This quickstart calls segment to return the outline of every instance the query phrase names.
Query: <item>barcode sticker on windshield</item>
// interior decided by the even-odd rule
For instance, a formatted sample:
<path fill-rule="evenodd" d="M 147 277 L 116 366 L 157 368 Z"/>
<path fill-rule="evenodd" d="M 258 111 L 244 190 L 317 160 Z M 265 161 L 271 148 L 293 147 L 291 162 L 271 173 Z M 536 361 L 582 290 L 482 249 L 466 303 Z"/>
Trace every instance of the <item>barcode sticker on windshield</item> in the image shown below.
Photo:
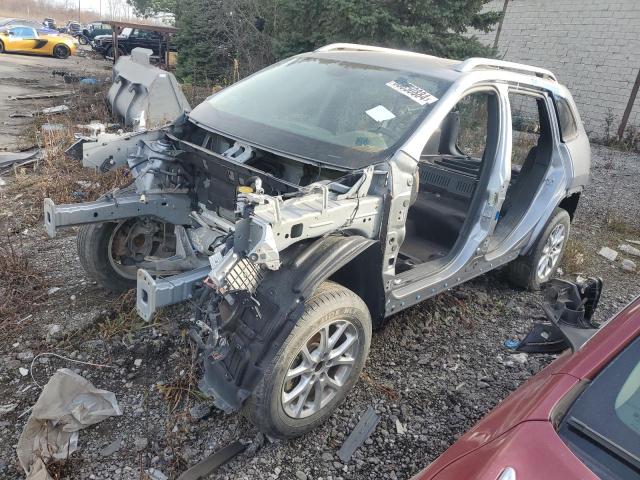
<path fill-rule="evenodd" d="M 439 99 L 417 85 L 416 85 L 403 79 L 389 81 L 386 85 L 396 91 L 406 96 L 422 106 L 436 102 Z"/>
<path fill-rule="evenodd" d="M 395 118 L 394 114 L 382 105 L 379 105 L 364 112 L 376 122 L 381 122 Z"/>

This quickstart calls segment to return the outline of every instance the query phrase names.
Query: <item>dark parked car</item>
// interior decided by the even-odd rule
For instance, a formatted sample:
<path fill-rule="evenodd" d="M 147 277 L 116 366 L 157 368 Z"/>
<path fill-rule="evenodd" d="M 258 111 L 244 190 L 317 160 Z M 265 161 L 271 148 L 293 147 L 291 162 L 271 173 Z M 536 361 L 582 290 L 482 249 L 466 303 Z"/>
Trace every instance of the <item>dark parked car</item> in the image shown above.
<path fill-rule="evenodd" d="M 413 480 L 451 480 L 458 479 L 509 480 L 534 479 L 557 480 L 640 479 L 640 296 L 614 317 L 596 334 L 573 353 L 563 355 L 519 388 L 417 476 Z"/>
<path fill-rule="evenodd" d="M 46 28 L 52 29 L 53 30 L 57 30 L 56 23 L 55 25 L 55 20 L 52 18 L 45 18 L 43 21 L 42 25 Z"/>
<path fill-rule="evenodd" d="M 141 47 L 152 50 L 154 56 L 164 56 L 166 48 L 166 44 L 161 34 L 150 30 L 136 29 L 125 28 L 120 36 L 118 36 L 118 55 L 129 55 L 134 48 Z M 113 58 L 114 54 L 112 35 L 101 35 L 95 37 L 92 46 L 94 50 L 102 54 L 107 58 Z M 175 47 L 170 44 L 170 50 L 175 52 Z"/>
<path fill-rule="evenodd" d="M 112 35 L 112 29 L 111 25 L 98 21 L 96 22 L 91 22 L 82 30 L 82 34 L 90 41 L 94 40 L 94 38 L 100 35 Z"/>

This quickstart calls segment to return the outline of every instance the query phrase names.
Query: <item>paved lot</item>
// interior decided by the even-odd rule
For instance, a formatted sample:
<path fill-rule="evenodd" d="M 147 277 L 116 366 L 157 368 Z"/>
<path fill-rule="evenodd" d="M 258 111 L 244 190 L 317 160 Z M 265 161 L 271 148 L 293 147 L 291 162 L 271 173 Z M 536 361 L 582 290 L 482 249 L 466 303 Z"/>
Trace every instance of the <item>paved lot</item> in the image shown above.
<path fill-rule="evenodd" d="M 29 112 L 51 105 L 52 100 L 10 100 L 9 97 L 14 96 L 64 91 L 65 84 L 60 76 L 52 76 L 52 70 L 65 70 L 76 74 L 108 76 L 109 72 L 104 68 L 109 66 L 108 62 L 90 55 L 84 56 L 75 55 L 67 59 L 58 59 L 51 57 L 34 56 L 0 53 L 0 150 L 14 150 L 24 146 L 19 138 L 25 127 L 32 123 L 30 118 L 13 118 L 9 115 L 19 112 Z"/>

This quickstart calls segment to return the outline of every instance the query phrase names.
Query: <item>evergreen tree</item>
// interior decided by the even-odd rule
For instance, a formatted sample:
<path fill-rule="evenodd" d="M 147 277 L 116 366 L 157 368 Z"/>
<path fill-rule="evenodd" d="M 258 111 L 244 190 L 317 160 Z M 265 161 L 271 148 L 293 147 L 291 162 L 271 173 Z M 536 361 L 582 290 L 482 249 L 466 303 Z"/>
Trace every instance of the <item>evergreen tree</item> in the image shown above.
<path fill-rule="evenodd" d="M 463 58 L 476 55 L 492 55 L 491 49 L 483 45 L 474 37 L 466 35 L 469 28 L 487 32 L 500 18 L 500 12 L 481 12 L 487 0 L 278 0 L 278 22 L 273 33 L 275 53 L 279 57 L 312 50 L 328 43 L 341 42 L 359 43 L 405 49 L 451 58 Z"/>
<path fill-rule="evenodd" d="M 468 33 L 470 29 L 488 32 L 500 18 L 500 12 L 482 12 L 487 0 L 128 0 L 139 12 L 147 14 L 163 9 L 171 9 L 176 16 L 179 76 L 197 81 L 204 79 L 222 83 L 234 81 L 237 75 L 245 76 L 279 59 L 336 42 L 362 43 L 404 49 L 451 58 L 463 58 L 471 56 L 490 56 L 494 52 Z"/>

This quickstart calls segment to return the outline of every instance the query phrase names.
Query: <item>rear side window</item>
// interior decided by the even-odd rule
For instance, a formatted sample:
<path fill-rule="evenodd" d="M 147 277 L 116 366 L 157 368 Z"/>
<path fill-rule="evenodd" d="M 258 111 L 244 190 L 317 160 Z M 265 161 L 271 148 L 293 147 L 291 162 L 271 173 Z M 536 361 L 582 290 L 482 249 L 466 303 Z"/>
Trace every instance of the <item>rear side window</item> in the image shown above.
<path fill-rule="evenodd" d="M 570 106 L 566 100 L 558 97 L 555 101 L 556 110 L 561 134 L 562 141 L 565 142 L 572 140 L 577 137 L 578 131 L 576 121 Z"/>

